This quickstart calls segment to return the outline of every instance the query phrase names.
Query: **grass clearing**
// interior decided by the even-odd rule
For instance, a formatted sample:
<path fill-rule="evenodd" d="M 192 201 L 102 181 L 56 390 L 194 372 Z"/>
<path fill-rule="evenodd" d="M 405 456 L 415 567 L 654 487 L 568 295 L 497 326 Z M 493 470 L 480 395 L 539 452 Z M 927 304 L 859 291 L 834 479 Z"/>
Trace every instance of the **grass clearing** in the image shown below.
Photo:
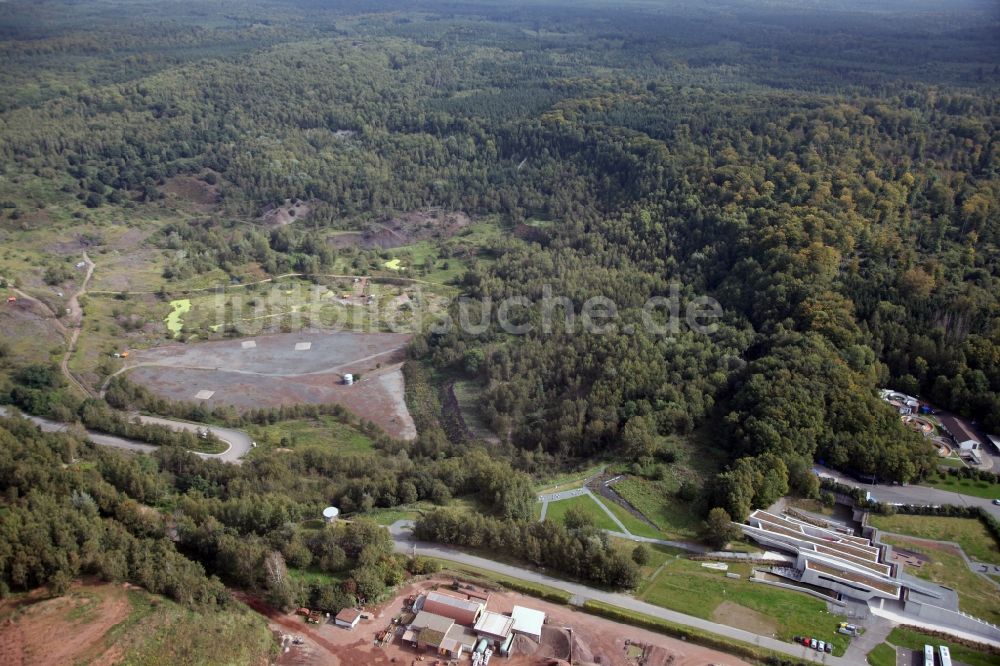
<path fill-rule="evenodd" d="M 264 619 L 241 604 L 234 604 L 230 611 L 196 612 L 159 597 L 154 597 L 143 591 L 132 590 L 128 593 L 132 611 L 128 620 L 114 627 L 109 634 L 113 642 L 125 646 L 125 663 L 141 666 L 154 666 L 162 664 L 255 663 L 276 657 L 277 648 Z"/>
<path fill-rule="evenodd" d="M 454 382 L 452 389 L 454 393 L 463 420 L 467 428 L 477 437 L 489 441 L 499 441 L 497 434 L 490 428 L 482 417 L 479 408 L 483 389 L 478 382 L 466 380 L 459 380 Z"/>
<path fill-rule="evenodd" d="M 919 553 L 929 558 L 931 562 L 925 563 L 921 568 L 909 567 L 908 572 L 916 576 L 954 589 L 958 595 L 960 609 L 969 614 L 995 624 L 1000 623 L 1000 591 L 994 586 L 988 584 L 977 574 L 971 571 L 961 557 L 952 547 L 944 545 L 939 546 L 898 537 L 886 536 L 882 541 Z"/>
<path fill-rule="evenodd" d="M 191 299 L 178 299 L 170 302 L 171 311 L 166 318 L 165 322 L 168 329 L 175 337 L 179 336 L 183 328 L 183 316 L 189 312 L 191 308 Z"/>
<path fill-rule="evenodd" d="M 194 610 L 136 587 L 120 584 L 76 582 L 66 595 L 50 599 L 40 591 L 14 596 L 0 603 L 0 620 L 17 625 L 23 642 L 9 655 L 6 663 L 20 662 L 81 664 L 96 663 L 121 663 L 142 666 L 221 664 L 271 664 L 278 656 L 277 646 L 263 618 L 235 600 L 224 608 Z"/>
<path fill-rule="evenodd" d="M 594 526 L 600 529 L 615 531 L 621 531 L 596 501 L 588 495 L 583 495 L 572 498 L 549 503 L 546 519 L 559 524 L 564 524 L 566 513 L 573 507 L 581 510 L 592 519 Z"/>
<path fill-rule="evenodd" d="M 930 636 L 905 627 L 895 627 L 885 641 L 889 644 L 914 650 L 922 651 L 924 644 L 930 644 L 936 646 L 945 645 L 949 647 L 953 661 L 960 662 L 972 666 L 995 666 L 1000 658 L 1000 651 L 990 654 L 955 643 L 950 642 L 934 636 Z"/>
<path fill-rule="evenodd" d="M 307 586 L 312 584 L 327 585 L 340 585 L 342 579 L 335 575 L 323 571 L 312 569 L 298 569 L 289 567 L 288 572 L 291 579 L 299 582 Z"/>
<path fill-rule="evenodd" d="M 663 481 L 653 481 L 637 477 L 631 477 L 615 484 L 613 489 L 661 530 L 663 538 L 685 540 L 697 539 L 702 521 L 690 503 L 683 502 L 674 496 Z"/>
<path fill-rule="evenodd" d="M 742 576 L 739 580 L 727 578 L 726 573 L 703 567 L 701 562 L 670 556 L 670 549 L 658 552 L 651 560 L 650 567 L 659 562 L 652 574 L 646 576 L 636 595 L 639 599 L 660 606 L 710 620 L 718 620 L 721 613 L 725 613 L 727 622 L 751 631 L 760 631 L 762 622 L 771 623 L 772 631 L 779 639 L 790 641 L 797 635 L 810 635 L 832 643 L 835 655 L 842 655 L 849 642 L 847 637 L 836 633 L 839 617 L 827 611 L 825 602 L 808 595 L 748 581 L 752 566 L 745 564 L 730 564 L 728 571 Z"/>
<path fill-rule="evenodd" d="M 603 469 L 603 465 L 598 465 L 582 470 L 560 474 L 546 479 L 536 484 L 535 489 L 536 493 L 541 494 L 548 494 L 565 490 L 581 487 L 587 479 L 597 474 Z"/>
<path fill-rule="evenodd" d="M 252 426 L 250 430 L 259 448 L 263 450 L 279 448 L 296 449 L 308 448 L 331 449 L 343 454 L 364 455 L 370 454 L 373 450 L 372 440 L 366 435 L 354 428 L 339 421 L 331 416 L 321 416 L 315 419 L 298 419 L 283 421 L 267 426 Z"/>
<path fill-rule="evenodd" d="M 628 531 L 634 535 L 652 538 L 666 538 L 664 533 L 649 525 L 635 516 L 617 503 L 606 498 L 595 495 L 597 501 L 606 507 L 624 524 Z"/>
<path fill-rule="evenodd" d="M 432 502 L 426 501 L 420 501 L 415 503 L 391 508 L 379 508 L 366 512 L 359 517 L 367 518 L 373 520 L 378 524 L 387 526 L 391 525 L 399 520 L 414 520 L 425 511 L 431 510 L 437 507 Z"/>
<path fill-rule="evenodd" d="M 970 518 L 906 515 L 898 514 L 889 516 L 871 514 L 869 523 L 880 530 L 941 541 L 952 541 L 958 543 L 970 558 L 986 562 L 1000 563 L 1000 546 L 979 519 Z"/>

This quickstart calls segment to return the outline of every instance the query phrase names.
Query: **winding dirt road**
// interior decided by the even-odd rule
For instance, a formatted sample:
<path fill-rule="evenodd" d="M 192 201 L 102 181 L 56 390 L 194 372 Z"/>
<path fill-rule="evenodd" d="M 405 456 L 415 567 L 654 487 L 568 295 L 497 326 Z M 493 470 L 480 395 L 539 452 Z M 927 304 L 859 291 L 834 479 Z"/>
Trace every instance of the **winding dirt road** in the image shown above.
<path fill-rule="evenodd" d="M 79 302 L 80 297 L 86 294 L 87 287 L 93 275 L 96 266 L 84 250 L 83 259 L 87 267 L 86 275 L 80 287 L 70 298 L 67 304 L 69 322 L 71 326 L 67 347 L 60 364 L 61 371 L 68 381 L 90 397 L 95 397 L 95 393 L 75 377 L 68 367 L 69 362 L 75 350 L 83 325 L 83 312 Z"/>

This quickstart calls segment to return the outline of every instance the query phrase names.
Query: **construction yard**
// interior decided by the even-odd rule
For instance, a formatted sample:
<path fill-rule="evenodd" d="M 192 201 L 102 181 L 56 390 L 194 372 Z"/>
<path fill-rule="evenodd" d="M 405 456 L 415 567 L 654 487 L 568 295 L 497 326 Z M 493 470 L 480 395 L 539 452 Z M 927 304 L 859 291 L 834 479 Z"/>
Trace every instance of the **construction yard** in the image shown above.
<path fill-rule="evenodd" d="M 571 608 L 511 592 L 493 592 L 489 601 L 489 610 L 502 613 L 510 612 L 516 604 L 542 610 L 547 617 L 539 643 L 520 635 L 515 640 L 516 648 L 509 657 L 494 657 L 494 662 L 508 666 L 528 666 L 569 663 L 571 643 L 573 664 L 591 664 L 637 666 L 641 660 L 647 666 L 701 666 L 708 664 L 735 666 L 744 662 L 732 656 L 648 631 L 576 611 Z M 393 624 L 394 618 L 406 618 L 405 603 L 415 595 L 438 586 L 449 586 L 453 580 L 445 575 L 405 586 L 391 601 L 372 610 L 372 619 L 362 621 L 353 629 L 338 628 L 331 621 L 313 625 L 293 613 L 279 613 L 258 602 L 250 602 L 252 607 L 266 615 L 271 629 L 288 638 L 278 663 L 283 665 L 320 664 L 344 665 L 363 664 L 398 664 L 413 666 L 432 664 L 469 663 L 468 657 L 452 660 L 404 645 L 396 633 L 402 633 L 402 622 Z M 383 646 L 377 645 L 377 636 L 390 627 L 395 627 L 391 641 Z"/>
<path fill-rule="evenodd" d="M 359 333 L 311 331 L 191 344 L 170 345 L 134 352 L 125 370 L 129 379 L 162 397 L 180 401 L 197 401 L 209 406 L 230 405 L 239 410 L 295 404 L 341 404 L 362 418 L 375 422 L 391 435 L 403 439 L 412 439 L 417 432 L 405 404 L 401 366 L 410 335 L 389 333 Z M 350 386 L 344 383 L 348 373 L 355 380 Z"/>

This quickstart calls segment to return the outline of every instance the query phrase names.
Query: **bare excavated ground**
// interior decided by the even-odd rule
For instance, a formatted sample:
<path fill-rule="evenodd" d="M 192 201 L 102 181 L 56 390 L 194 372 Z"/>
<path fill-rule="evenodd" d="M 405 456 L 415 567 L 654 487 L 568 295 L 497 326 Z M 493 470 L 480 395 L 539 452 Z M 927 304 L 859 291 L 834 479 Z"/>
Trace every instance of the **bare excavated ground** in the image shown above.
<path fill-rule="evenodd" d="M 571 636 L 573 664 L 600 664 L 604 666 L 635 666 L 635 660 L 628 660 L 626 640 L 645 646 L 646 664 L 650 666 L 703 666 L 710 663 L 725 666 L 742 666 L 744 662 L 730 655 L 651 632 L 576 611 L 570 608 L 512 592 L 493 592 L 488 603 L 488 610 L 508 613 L 516 605 L 543 610 L 547 616 L 540 645 L 526 638 L 518 642 L 529 652 L 504 658 L 495 655 L 496 662 L 511 666 L 537 666 L 541 664 L 568 663 Z M 391 620 L 400 614 L 406 597 L 436 586 L 449 585 L 452 579 L 443 576 L 405 586 L 395 598 L 373 609 L 373 619 L 361 621 L 354 630 L 341 629 L 330 623 L 306 625 L 301 617 L 277 612 L 258 601 L 245 599 L 253 608 L 267 617 L 271 628 L 282 634 L 300 637 L 302 642 L 281 655 L 278 664 L 308 665 L 399 664 L 409 666 L 422 666 L 436 663 L 433 653 L 403 645 L 397 635 L 387 647 L 373 645 L 376 634 L 390 625 Z"/>
<path fill-rule="evenodd" d="M 468 215 L 460 211 L 451 212 L 433 209 L 435 210 L 412 211 L 384 220 L 368 223 L 362 231 L 341 233 L 331 236 L 330 241 L 335 247 L 360 247 L 369 249 L 376 248 L 386 249 L 404 246 L 424 240 L 448 238 L 473 222 Z"/>
<path fill-rule="evenodd" d="M 74 584 L 71 594 L 46 600 L 39 590 L 17 600 L 9 600 L 0 605 L 0 616 L 5 617 L 0 630 L 0 663 L 14 665 L 56 665 L 81 663 L 94 664 L 110 664 L 119 662 L 122 656 L 107 638 L 108 631 L 128 617 L 131 608 L 121 586 Z"/>
<path fill-rule="evenodd" d="M 276 226 L 284 226 L 293 222 L 307 219 L 311 213 L 312 207 L 309 203 L 296 199 L 297 200 L 286 199 L 281 206 L 272 206 L 266 209 L 260 219 L 264 224 Z"/>
<path fill-rule="evenodd" d="M 405 403 L 401 366 L 410 335 L 386 333 L 302 332 L 183 345 L 172 345 L 135 352 L 131 361 L 130 380 L 146 387 L 158 395 L 175 400 L 199 401 L 209 406 L 230 405 L 240 410 L 295 404 L 341 404 L 362 418 L 373 421 L 395 438 L 414 439 L 416 430 Z M 360 377 L 352 386 L 344 385 L 343 378 L 347 372 Z"/>

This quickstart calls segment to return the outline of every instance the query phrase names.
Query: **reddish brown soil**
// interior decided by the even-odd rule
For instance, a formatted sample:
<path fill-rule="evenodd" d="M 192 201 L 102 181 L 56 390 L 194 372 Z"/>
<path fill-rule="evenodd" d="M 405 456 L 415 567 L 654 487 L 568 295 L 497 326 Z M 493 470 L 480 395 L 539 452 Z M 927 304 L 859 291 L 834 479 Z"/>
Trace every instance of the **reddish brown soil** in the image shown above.
<path fill-rule="evenodd" d="M 45 598 L 43 591 L 37 591 L 15 601 L 8 600 L 0 604 L 0 616 L 6 616 L 0 629 L 0 663 L 14 665 L 54 665 L 81 663 L 101 665 L 116 663 L 121 658 L 118 650 L 106 642 L 105 637 L 109 630 L 127 618 L 131 608 L 120 587 L 108 585 L 74 584 L 71 594 L 51 599 Z"/>
<path fill-rule="evenodd" d="M 726 654 L 597 617 L 515 593 L 499 592 L 492 595 L 488 604 L 490 611 L 509 612 L 515 604 L 542 610 L 548 615 L 542 643 L 535 654 L 498 659 L 497 663 L 506 666 L 538 666 L 542 664 L 564 664 L 571 630 L 574 641 L 574 663 L 580 664 L 585 659 L 607 666 L 635 666 L 626 657 L 626 641 L 648 645 L 647 658 L 649 665 L 703 666 L 710 663 L 725 666 L 739 666 L 746 663 Z M 390 601 L 372 610 L 374 617 L 370 620 L 362 620 L 355 630 L 340 629 L 332 624 L 306 625 L 301 617 L 277 612 L 258 601 L 239 597 L 267 618 L 272 629 L 280 633 L 302 637 L 302 646 L 293 646 L 280 657 L 279 664 L 317 664 L 350 665 L 359 664 L 429 666 L 436 661 L 433 654 L 403 646 L 397 636 L 385 649 L 373 646 L 375 634 L 389 625 L 392 619 L 400 613 L 406 597 L 433 586 L 451 583 L 448 577 L 410 584 Z"/>

